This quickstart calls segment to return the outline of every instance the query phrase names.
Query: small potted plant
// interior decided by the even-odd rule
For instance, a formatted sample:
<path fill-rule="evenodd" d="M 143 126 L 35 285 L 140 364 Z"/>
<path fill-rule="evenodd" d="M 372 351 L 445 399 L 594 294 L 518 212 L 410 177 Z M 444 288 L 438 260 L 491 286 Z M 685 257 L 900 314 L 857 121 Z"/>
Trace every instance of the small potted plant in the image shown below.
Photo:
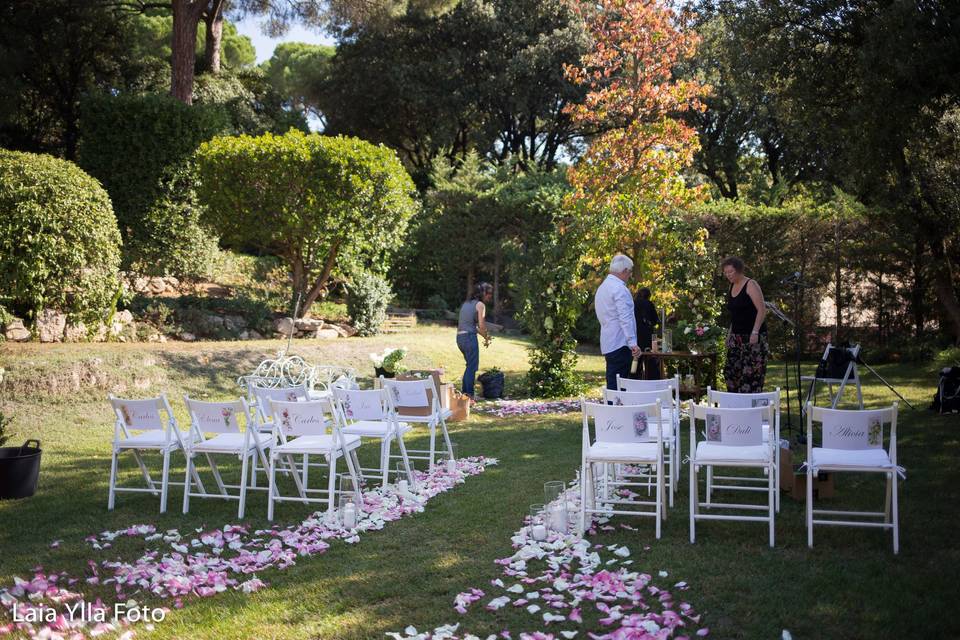
<path fill-rule="evenodd" d="M 370 358 L 374 365 L 375 369 L 375 377 L 393 378 L 398 373 L 404 372 L 405 368 L 401 363 L 407 352 L 405 348 L 385 348 L 382 354 L 378 354 L 374 353 L 370 354 Z"/>
<path fill-rule="evenodd" d="M 20 447 L 4 447 L 10 436 L 5 432 L 12 421 L 0 412 L 0 499 L 12 499 L 29 497 L 35 493 L 39 474 L 41 450 L 39 440 L 28 440 Z M 0 385 L 3 381 L 4 370 L 0 369 Z"/>

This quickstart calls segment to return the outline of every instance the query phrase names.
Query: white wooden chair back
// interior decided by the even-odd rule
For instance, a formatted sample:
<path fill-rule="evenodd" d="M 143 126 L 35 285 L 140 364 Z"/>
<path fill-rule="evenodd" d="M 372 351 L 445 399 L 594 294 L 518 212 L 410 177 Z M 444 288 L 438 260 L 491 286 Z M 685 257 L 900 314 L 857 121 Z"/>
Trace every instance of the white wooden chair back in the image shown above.
<path fill-rule="evenodd" d="M 606 404 L 583 402 L 582 407 L 585 442 L 588 436 L 590 418 L 593 419 L 596 442 L 613 443 L 634 443 L 659 441 L 659 430 L 649 428 L 660 420 L 660 403 L 616 406 Z"/>
<path fill-rule="evenodd" d="M 667 388 L 654 391 L 617 391 L 604 388 L 604 401 L 615 406 L 652 404 L 659 401 L 661 405 L 662 410 L 669 410 L 673 403 L 673 394 L 671 389 Z"/>
<path fill-rule="evenodd" d="M 722 408 L 750 408 L 762 406 L 773 406 L 779 408 L 780 398 L 780 391 L 779 386 L 775 391 L 758 393 L 739 393 L 718 391 L 709 387 L 707 389 L 707 398 L 708 402 Z"/>
<path fill-rule="evenodd" d="M 432 410 L 436 409 L 437 398 L 433 392 L 434 384 L 432 378 L 417 380 L 400 381 L 386 378 L 381 378 L 381 385 L 391 393 L 393 405 L 397 412 L 402 414 L 404 408 L 428 409 Z"/>
<path fill-rule="evenodd" d="M 719 408 L 701 404 L 692 405 L 691 419 L 704 421 L 706 425 L 706 442 L 713 444 L 725 446 L 751 446 L 763 444 L 763 420 L 771 415 L 772 407 L 762 406 L 747 408 Z M 691 447 L 696 446 L 691 443 Z"/>
<path fill-rule="evenodd" d="M 617 382 L 618 389 L 622 391 L 639 392 L 659 391 L 664 389 L 679 390 L 679 377 L 677 374 L 675 377 L 655 380 L 641 380 L 618 377 Z"/>
<path fill-rule="evenodd" d="M 227 434 L 237 434 L 241 432 L 240 421 L 241 414 L 247 420 L 249 416 L 246 402 L 242 399 L 232 401 L 212 402 L 200 401 L 184 396 L 184 400 L 191 418 L 191 424 L 195 433 L 199 435 L 208 433 Z"/>
<path fill-rule="evenodd" d="M 388 420 L 392 412 L 390 403 L 391 397 L 386 389 L 366 390 L 357 390 L 343 389 L 334 387 L 333 395 L 346 424 L 362 420 L 379 421 Z"/>
<path fill-rule="evenodd" d="M 822 446 L 827 449 L 854 450 L 883 449 L 884 435 L 884 424 L 890 425 L 890 436 L 891 442 L 895 441 L 897 406 L 875 410 L 840 410 L 813 406 L 812 421 L 822 423 Z"/>
<path fill-rule="evenodd" d="M 251 389 L 259 418 L 263 424 L 270 420 L 271 412 L 269 404 L 272 400 L 290 402 L 305 401 L 309 399 L 308 385 L 304 383 L 299 385 L 290 387 L 266 387 L 252 386 Z"/>
<path fill-rule="evenodd" d="M 109 400 L 116 416 L 118 426 L 128 435 L 130 431 L 155 431 L 167 429 L 174 420 L 172 411 L 164 395 L 148 399 L 129 399 L 117 398 L 110 395 Z M 161 412 L 166 412 L 166 418 L 162 417 Z"/>

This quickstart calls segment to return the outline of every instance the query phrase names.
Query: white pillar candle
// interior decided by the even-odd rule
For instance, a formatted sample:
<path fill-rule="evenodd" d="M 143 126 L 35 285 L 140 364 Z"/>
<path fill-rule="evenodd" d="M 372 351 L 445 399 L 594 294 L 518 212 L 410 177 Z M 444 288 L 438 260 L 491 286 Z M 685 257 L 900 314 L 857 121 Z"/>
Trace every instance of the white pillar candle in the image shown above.
<path fill-rule="evenodd" d="M 567 529 L 567 513 L 565 505 L 562 503 L 551 505 L 549 512 L 549 525 L 551 529 L 558 532 L 565 533 Z"/>
<path fill-rule="evenodd" d="M 457 461 L 454 459 L 448 459 L 446 462 L 446 469 L 448 473 L 456 473 L 458 470 Z"/>
<path fill-rule="evenodd" d="M 409 483 L 407 479 L 402 479 L 397 482 L 398 493 L 404 494 L 409 492 Z"/>
<path fill-rule="evenodd" d="M 357 514 L 355 505 L 352 503 L 348 503 L 344 508 L 342 516 L 343 518 L 343 523 L 345 528 L 352 529 L 356 526 L 357 520 Z"/>
<path fill-rule="evenodd" d="M 547 534 L 546 527 L 541 524 L 537 524 L 532 526 L 532 536 L 535 541 L 541 541 L 546 540 Z"/>

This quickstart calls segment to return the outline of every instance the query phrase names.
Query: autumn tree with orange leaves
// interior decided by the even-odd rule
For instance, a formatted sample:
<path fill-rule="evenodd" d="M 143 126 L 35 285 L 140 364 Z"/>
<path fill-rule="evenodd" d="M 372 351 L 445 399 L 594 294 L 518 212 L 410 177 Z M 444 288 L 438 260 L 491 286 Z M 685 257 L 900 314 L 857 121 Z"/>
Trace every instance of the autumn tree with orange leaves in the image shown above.
<path fill-rule="evenodd" d="M 574 326 L 585 299 L 612 254 L 619 250 L 635 258 L 635 272 L 641 279 L 654 284 L 656 302 L 672 309 L 682 301 L 696 301 L 702 315 L 713 316 L 716 305 L 710 302 L 709 256 L 704 231 L 687 228 L 681 211 L 700 198 L 700 189 L 688 187 L 682 172 L 689 166 L 698 147 L 697 132 L 678 118 L 686 109 L 703 109 L 700 99 L 707 89 L 696 81 L 674 78 L 674 67 L 694 54 L 699 39 L 693 31 L 684 28 L 684 19 L 661 0 L 603 0 L 588 2 L 572 1 L 588 26 L 594 45 L 578 65 L 565 68 L 568 80 L 589 90 L 585 101 L 567 110 L 580 129 L 602 131 L 590 141 L 588 151 L 568 173 L 572 191 L 555 217 L 553 237 L 543 240 L 533 268 L 523 278 L 526 290 L 541 292 L 537 301 L 525 304 L 522 313 L 533 340 L 528 385 L 536 395 L 562 395 L 576 390 Z"/>

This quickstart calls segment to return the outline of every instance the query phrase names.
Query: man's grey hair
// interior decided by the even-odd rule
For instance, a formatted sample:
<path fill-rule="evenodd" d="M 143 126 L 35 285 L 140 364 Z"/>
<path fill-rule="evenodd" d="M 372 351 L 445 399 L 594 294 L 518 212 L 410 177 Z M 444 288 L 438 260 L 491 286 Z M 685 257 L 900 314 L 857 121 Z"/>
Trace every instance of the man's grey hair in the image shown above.
<path fill-rule="evenodd" d="M 609 272 L 613 274 L 618 274 L 626 270 L 633 268 L 634 262 L 627 256 L 623 254 L 617 254 L 612 258 L 609 269 Z"/>

